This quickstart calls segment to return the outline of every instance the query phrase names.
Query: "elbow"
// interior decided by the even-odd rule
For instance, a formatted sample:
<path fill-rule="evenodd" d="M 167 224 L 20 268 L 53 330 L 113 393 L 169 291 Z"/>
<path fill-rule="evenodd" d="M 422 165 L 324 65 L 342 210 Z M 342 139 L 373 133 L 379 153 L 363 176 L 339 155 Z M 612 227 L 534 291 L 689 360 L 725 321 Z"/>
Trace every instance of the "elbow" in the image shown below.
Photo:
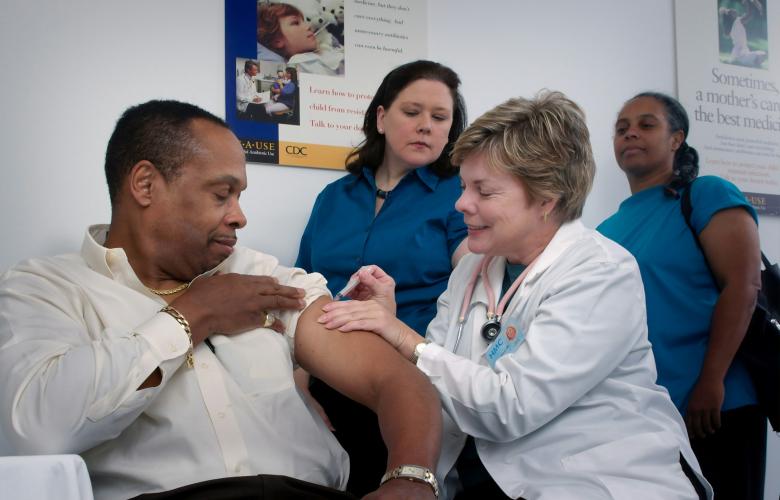
<path fill-rule="evenodd" d="M 757 302 L 758 294 L 761 289 L 760 276 L 755 277 L 757 278 L 741 283 L 728 284 L 722 289 L 721 296 L 727 300 L 732 300 L 740 305 L 747 314 L 752 314 Z"/>
<path fill-rule="evenodd" d="M 512 415 L 511 418 L 506 418 L 506 415 L 498 414 L 489 419 L 486 415 L 481 416 L 481 429 L 475 429 L 470 433 L 473 437 L 497 443 L 510 443 L 520 439 L 527 434 L 527 426 L 525 425 L 523 415 L 519 414 Z"/>
<path fill-rule="evenodd" d="M 6 451 L 13 455 L 76 454 L 83 452 L 90 447 L 85 441 L 82 425 L 72 419 L 70 415 L 66 412 L 52 408 L 48 405 L 40 405 L 20 397 L 15 404 L 9 404 L 5 405 L 0 423 L 0 456 Z"/>

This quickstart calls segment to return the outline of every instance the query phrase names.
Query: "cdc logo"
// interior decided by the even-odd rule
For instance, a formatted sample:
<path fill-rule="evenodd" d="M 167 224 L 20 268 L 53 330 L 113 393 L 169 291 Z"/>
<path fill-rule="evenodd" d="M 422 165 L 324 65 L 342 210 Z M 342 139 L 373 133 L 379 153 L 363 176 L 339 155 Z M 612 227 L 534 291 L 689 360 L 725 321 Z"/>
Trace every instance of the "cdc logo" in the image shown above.
<path fill-rule="evenodd" d="M 290 155 L 297 156 L 307 156 L 306 149 L 308 149 L 304 146 L 287 145 L 285 148 L 285 153 Z"/>

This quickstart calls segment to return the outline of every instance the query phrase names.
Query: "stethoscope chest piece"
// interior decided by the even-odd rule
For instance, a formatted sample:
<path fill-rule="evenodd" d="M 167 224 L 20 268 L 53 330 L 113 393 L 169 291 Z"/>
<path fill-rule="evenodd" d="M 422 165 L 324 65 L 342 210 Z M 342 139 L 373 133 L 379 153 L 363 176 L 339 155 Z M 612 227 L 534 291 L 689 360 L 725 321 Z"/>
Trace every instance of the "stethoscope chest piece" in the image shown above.
<path fill-rule="evenodd" d="M 497 319 L 493 319 L 485 322 L 481 329 L 481 333 L 483 338 L 488 341 L 492 341 L 497 337 L 500 332 L 501 327 L 500 323 Z"/>

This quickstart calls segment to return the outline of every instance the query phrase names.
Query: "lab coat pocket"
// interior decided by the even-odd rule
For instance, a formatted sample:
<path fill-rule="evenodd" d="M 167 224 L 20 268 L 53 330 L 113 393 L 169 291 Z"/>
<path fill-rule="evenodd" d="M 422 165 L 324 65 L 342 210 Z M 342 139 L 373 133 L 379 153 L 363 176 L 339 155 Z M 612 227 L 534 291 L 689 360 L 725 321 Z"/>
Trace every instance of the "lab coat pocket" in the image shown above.
<path fill-rule="evenodd" d="M 239 386 L 246 395 L 254 397 L 275 393 L 293 386 L 292 372 L 293 368 L 289 345 L 284 336 L 268 329 L 257 329 L 242 334 L 229 336 L 218 335 L 210 337 L 215 350 L 215 354 L 228 374 Z"/>
<path fill-rule="evenodd" d="M 580 473 L 597 478 L 608 490 L 613 498 L 620 498 L 664 500 L 696 498 L 692 485 L 683 473 L 680 464 L 680 450 L 676 437 L 670 432 L 652 432 L 624 437 L 598 445 L 562 459 L 561 464 L 567 471 Z"/>

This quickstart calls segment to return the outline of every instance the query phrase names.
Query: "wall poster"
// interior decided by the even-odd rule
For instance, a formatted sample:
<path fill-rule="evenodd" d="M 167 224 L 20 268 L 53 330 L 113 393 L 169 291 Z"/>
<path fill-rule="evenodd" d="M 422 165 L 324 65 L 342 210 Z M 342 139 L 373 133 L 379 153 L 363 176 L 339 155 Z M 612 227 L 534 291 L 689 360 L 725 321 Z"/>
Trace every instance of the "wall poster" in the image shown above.
<path fill-rule="evenodd" d="M 364 138 L 361 129 L 365 110 L 381 80 L 390 69 L 405 62 L 427 57 L 427 1 L 419 0 L 225 0 L 225 86 L 226 120 L 241 142 L 249 162 L 294 166 L 343 169 L 346 156 Z"/>
<path fill-rule="evenodd" d="M 675 5 L 678 94 L 680 100 L 687 110 L 691 121 L 690 144 L 700 152 L 701 175 L 712 174 L 726 178 L 740 187 L 760 215 L 780 215 L 780 12 L 778 3 L 765 0 L 677 0 Z"/>

